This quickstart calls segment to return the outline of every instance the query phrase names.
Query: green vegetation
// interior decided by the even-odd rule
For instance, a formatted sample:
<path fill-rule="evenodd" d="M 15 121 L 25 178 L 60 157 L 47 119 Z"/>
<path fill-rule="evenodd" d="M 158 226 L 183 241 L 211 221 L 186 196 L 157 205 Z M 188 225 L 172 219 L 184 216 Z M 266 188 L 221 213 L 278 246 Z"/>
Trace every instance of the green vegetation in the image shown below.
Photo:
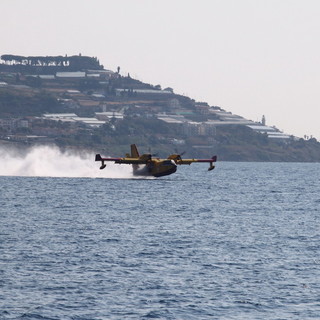
<path fill-rule="evenodd" d="M 116 122 L 114 125 L 106 124 L 90 132 L 84 128 L 75 134 L 60 136 L 57 142 L 60 146 L 70 146 L 88 149 L 108 155 L 121 156 L 128 152 L 130 144 L 136 143 L 142 152 L 156 152 L 158 156 L 165 157 L 174 152 L 186 152 L 186 157 L 210 157 L 217 153 L 219 160 L 230 161 L 277 161 L 318 162 L 320 158 L 320 145 L 314 138 L 308 141 L 301 139 L 297 141 L 291 140 L 290 143 L 281 143 L 268 139 L 266 135 L 256 133 L 247 127 L 241 126 L 222 126 L 218 127 L 216 135 L 213 141 L 209 145 L 208 138 L 200 136 L 185 137 L 185 144 L 180 146 L 172 145 L 170 137 L 182 137 L 171 126 L 157 119 L 138 119 L 128 118 L 123 121 Z"/>
<path fill-rule="evenodd" d="M 0 118 L 22 117 L 29 116 L 40 116 L 44 113 L 57 112 L 61 112 L 66 110 L 58 103 L 57 99 L 45 92 L 40 92 L 35 94 L 31 96 L 26 94 L 18 94 L 14 92 L 0 89 Z"/>
<path fill-rule="evenodd" d="M 5 65 L 0 65 L 0 70 L 7 66 L 16 67 L 22 66 L 21 70 L 27 70 L 27 68 L 37 68 L 37 72 L 41 71 L 41 67 L 48 67 L 53 69 L 59 67 L 67 69 L 70 71 L 75 70 L 73 71 L 86 69 L 99 70 L 104 68 L 100 64 L 98 59 L 86 56 L 82 56 L 81 54 L 77 56 L 42 56 L 23 56 L 7 54 L 1 56 L 1 60 L 5 61 Z"/>
<path fill-rule="evenodd" d="M 301 139 L 297 140 L 292 139 L 288 142 L 278 142 L 268 138 L 266 134 L 260 134 L 255 132 L 244 126 L 228 126 L 218 128 L 216 138 L 218 142 L 216 148 L 221 160 L 238 161 L 277 161 L 306 162 L 320 162 L 320 143 L 314 139 L 306 140 Z"/>

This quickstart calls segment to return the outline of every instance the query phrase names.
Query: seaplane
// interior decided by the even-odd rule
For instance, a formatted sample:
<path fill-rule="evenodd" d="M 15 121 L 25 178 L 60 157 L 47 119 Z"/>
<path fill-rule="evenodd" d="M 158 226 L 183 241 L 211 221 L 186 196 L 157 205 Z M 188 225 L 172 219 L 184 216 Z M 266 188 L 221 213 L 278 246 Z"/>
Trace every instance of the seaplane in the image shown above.
<path fill-rule="evenodd" d="M 176 172 L 178 165 L 189 165 L 192 163 L 209 163 L 208 171 L 214 170 L 217 157 L 218 156 L 214 156 L 210 159 L 182 159 L 181 154 L 173 154 L 169 155 L 167 159 L 163 159 L 155 157 L 151 154 L 144 154 L 140 155 L 137 148 L 135 144 L 131 144 L 131 154 L 126 154 L 126 156 L 122 158 L 101 157 L 100 153 L 95 155 L 95 161 L 100 161 L 101 163 L 100 169 L 104 169 L 106 166 L 105 162 L 113 162 L 117 164 L 127 164 L 132 165 L 133 169 L 133 174 L 136 176 L 149 176 L 160 177 L 172 174 Z"/>

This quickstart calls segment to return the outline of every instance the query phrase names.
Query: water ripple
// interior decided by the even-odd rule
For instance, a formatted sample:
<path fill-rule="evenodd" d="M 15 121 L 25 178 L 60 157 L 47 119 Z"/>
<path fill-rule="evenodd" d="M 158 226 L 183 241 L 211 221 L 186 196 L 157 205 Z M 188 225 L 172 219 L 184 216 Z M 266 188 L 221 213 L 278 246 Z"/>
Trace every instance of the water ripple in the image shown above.
<path fill-rule="evenodd" d="M 205 167 L 183 168 L 175 175 L 160 180 L 145 180 L 1 177 L 0 218 L 0 319 L 77 319 L 261 319 L 318 319 L 320 312 L 319 223 L 319 164 L 290 164 L 220 163 L 212 175 L 206 172 Z"/>

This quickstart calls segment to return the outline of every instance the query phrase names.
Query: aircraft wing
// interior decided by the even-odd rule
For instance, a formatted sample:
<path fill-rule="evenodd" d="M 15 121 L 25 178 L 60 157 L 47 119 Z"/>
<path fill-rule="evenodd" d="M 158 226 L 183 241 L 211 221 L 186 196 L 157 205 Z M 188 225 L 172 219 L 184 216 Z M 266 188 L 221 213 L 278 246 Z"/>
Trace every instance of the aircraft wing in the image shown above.
<path fill-rule="evenodd" d="M 213 162 L 214 164 L 217 160 L 217 156 L 214 156 L 210 159 L 176 159 L 175 162 L 178 165 L 190 165 L 192 163 L 197 162 L 201 162 L 210 163 L 209 169 L 208 169 L 209 171 L 213 170 L 215 166 L 214 166 Z"/>
<path fill-rule="evenodd" d="M 110 161 L 119 164 L 147 164 L 149 160 L 148 159 L 132 158 L 102 158 L 100 154 L 96 154 L 95 161 L 101 161 L 101 165 L 100 169 L 104 169 L 106 166 L 105 161 Z"/>

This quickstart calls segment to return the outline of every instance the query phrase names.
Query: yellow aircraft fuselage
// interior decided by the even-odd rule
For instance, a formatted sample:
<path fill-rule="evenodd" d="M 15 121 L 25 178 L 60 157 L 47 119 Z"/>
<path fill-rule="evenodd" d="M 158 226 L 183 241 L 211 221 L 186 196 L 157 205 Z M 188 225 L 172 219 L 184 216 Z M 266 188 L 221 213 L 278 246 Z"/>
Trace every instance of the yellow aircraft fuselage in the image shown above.
<path fill-rule="evenodd" d="M 152 159 L 151 161 L 147 163 L 143 166 L 137 165 L 133 165 L 133 174 L 137 176 L 144 175 L 159 177 L 167 175 L 169 175 L 176 172 L 177 168 L 177 166 L 174 162 L 174 161 L 167 159 L 163 160 L 157 159 Z"/>

